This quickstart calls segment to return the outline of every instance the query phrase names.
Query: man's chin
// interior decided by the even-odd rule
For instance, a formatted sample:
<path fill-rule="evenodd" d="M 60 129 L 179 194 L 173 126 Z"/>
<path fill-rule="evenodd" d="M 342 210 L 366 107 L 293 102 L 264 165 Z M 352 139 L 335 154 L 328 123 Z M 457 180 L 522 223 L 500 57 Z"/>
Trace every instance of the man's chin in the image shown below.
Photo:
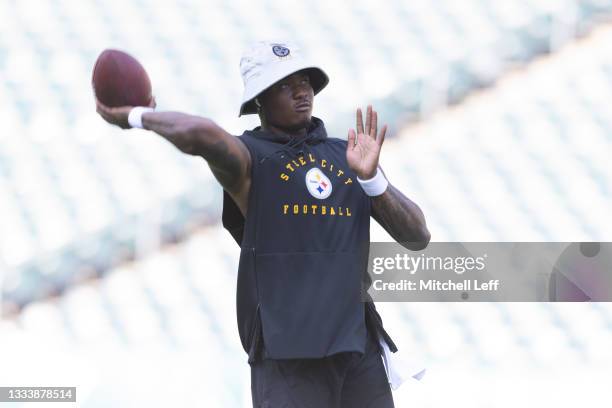
<path fill-rule="evenodd" d="M 289 127 L 290 130 L 295 131 L 306 128 L 308 129 L 311 123 L 311 116 L 312 115 L 308 114 L 303 117 L 297 120 L 293 125 Z"/>

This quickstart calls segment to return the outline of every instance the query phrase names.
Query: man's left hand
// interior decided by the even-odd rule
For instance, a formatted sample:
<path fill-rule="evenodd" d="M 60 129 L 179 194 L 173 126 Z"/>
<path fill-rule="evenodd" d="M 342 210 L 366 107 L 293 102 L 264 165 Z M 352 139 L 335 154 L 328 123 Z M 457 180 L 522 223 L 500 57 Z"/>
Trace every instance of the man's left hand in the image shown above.
<path fill-rule="evenodd" d="M 357 175 L 361 180 L 368 180 L 375 176 L 377 169 L 381 147 L 382 147 L 387 129 L 386 123 L 377 135 L 377 112 L 373 110 L 371 105 L 368 105 L 366 116 L 365 130 L 363 124 L 362 112 L 359 107 L 356 112 L 356 130 L 350 129 L 348 134 L 347 155 L 347 161 L 349 166 Z"/>

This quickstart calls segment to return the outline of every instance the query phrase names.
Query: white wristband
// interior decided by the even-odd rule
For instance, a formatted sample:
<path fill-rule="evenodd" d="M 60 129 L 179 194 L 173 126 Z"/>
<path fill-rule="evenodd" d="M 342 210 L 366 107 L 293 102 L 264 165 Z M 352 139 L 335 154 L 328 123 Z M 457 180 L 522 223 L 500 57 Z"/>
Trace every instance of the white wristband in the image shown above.
<path fill-rule="evenodd" d="M 366 194 L 366 195 L 371 196 L 378 196 L 384 193 L 388 186 L 388 182 L 382 172 L 377 169 L 375 176 L 372 178 L 367 180 L 363 180 L 358 177 L 357 176 L 357 180 Z"/>
<path fill-rule="evenodd" d="M 142 121 L 142 117 L 143 113 L 150 112 L 154 111 L 154 109 L 149 107 L 134 107 L 130 112 L 128 116 L 128 121 L 129 125 L 133 128 L 143 128 Z"/>

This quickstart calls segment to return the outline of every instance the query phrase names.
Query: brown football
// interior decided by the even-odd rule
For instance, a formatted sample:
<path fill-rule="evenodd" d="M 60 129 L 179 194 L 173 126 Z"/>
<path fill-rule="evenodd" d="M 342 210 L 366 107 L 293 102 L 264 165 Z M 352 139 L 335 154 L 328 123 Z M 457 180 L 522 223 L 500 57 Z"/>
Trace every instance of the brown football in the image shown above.
<path fill-rule="evenodd" d="M 94 67 L 92 79 L 92 83 L 96 97 L 104 104 L 111 107 L 128 106 L 148 106 L 151 101 L 152 95 L 152 90 L 149 77 L 142 65 L 132 56 L 122 51 L 111 49 L 106 49 L 99 56 Z"/>

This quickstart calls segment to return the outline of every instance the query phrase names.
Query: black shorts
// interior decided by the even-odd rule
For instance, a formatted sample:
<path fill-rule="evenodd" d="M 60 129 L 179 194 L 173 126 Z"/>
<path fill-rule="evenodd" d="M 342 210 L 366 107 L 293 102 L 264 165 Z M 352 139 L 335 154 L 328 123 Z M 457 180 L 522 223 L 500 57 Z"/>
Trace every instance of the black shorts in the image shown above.
<path fill-rule="evenodd" d="M 353 352 L 340 353 L 326 358 L 315 359 L 262 360 L 251 364 L 251 389 L 254 408 L 394 408 L 392 395 L 380 354 L 380 346 L 371 335 L 368 335 L 365 354 Z"/>

